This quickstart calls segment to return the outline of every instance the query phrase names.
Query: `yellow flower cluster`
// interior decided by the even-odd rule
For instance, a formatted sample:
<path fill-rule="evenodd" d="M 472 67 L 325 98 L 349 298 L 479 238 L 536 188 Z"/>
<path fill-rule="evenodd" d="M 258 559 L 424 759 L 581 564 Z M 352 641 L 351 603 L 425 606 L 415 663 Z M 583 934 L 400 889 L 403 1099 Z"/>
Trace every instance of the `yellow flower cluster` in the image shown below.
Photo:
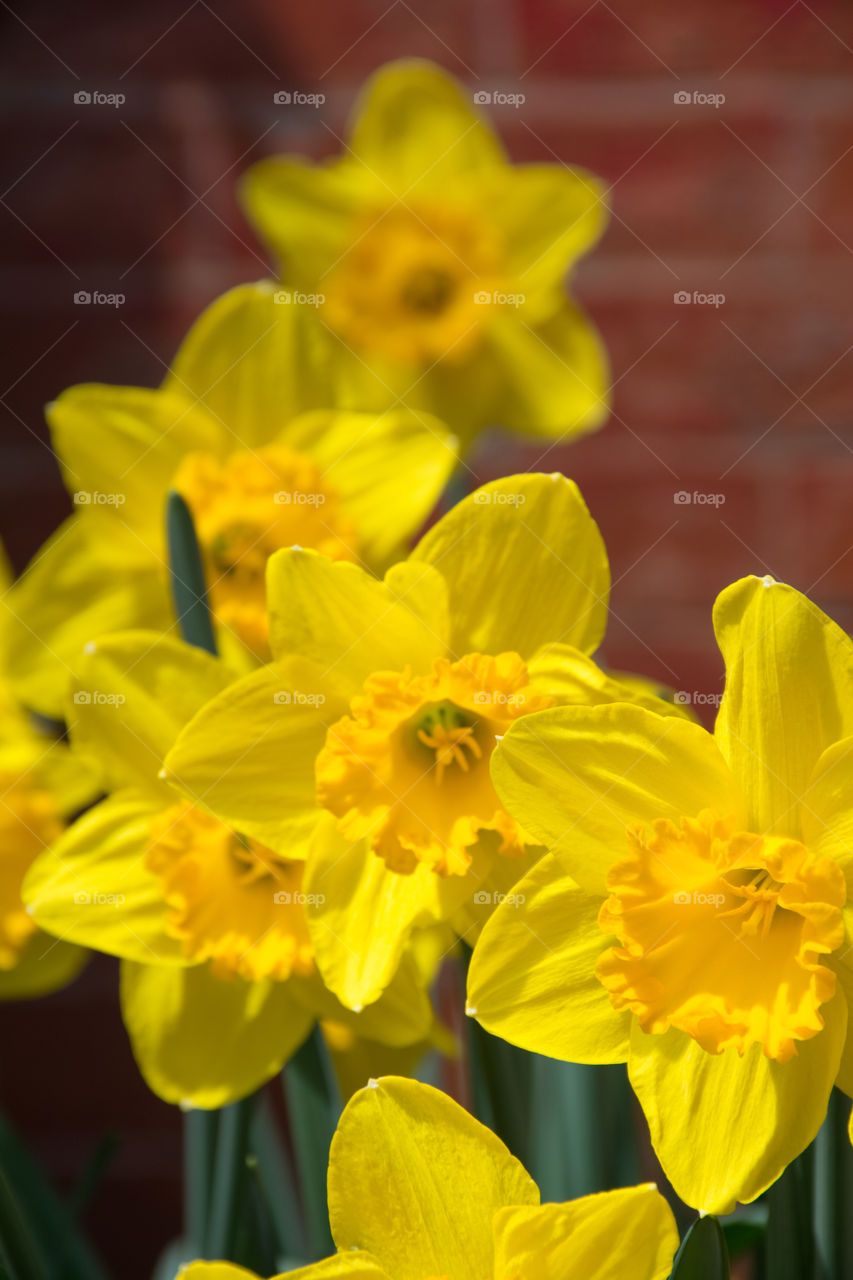
<path fill-rule="evenodd" d="M 188 333 L 160 389 L 78 385 L 48 407 L 51 436 L 77 508 L 9 592 L 0 643 L 9 709 L 0 743 L 0 997 L 33 994 L 68 980 L 88 947 L 120 958 L 122 1012 L 141 1073 L 161 1099 L 206 1111 L 245 1098 L 276 1074 L 321 1022 L 329 1042 L 404 1051 L 413 1065 L 429 1047 L 456 1050 L 430 999 L 443 959 L 471 947 L 466 1011 L 488 1031 L 523 1049 L 572 1063 L 625 1064 L 664 1172 L 685 1204 L 716 1215 L 759 1197 L 818 1133 L 834 1086 L 853 1094 L 853 1051 L 848 1047 L 853 863 L 853 642 L 799 592 L 766 578 L 745 578 L 721 592 L 713 622 L 726 667 L 725 696 L 712 734 L 659 687 L 596 662 L 608 618 L 609 568 L 601 535 L 575 483 L 559 474 L 516 474 L 479 487 L 425 527 L 466 447 L 488 424 L 555 437 L 593 429 L 606 416 L 606 370 L 598 338 L 565 293 L 563 275 L 603 228 L 603 191 L 592 176 L 555 166 L 513 167 L 454 81 L 428 64 L 398 64 L 379 72 L 358 105 L 344 156 L 322 166 L 287 157 L 259 164 L 243 184 L 247 211 L 280 260 L 281 280 L 241 286 L 213 303 Z M 499 1140 L 436 1089 L 392 1076 L 353 1093 L 332 1142 L 328 1205 L 337 1256 L 288 1274 L 385 1280 L 665 1280 L 679 1241 L 670 1209 L 650 1185 L 540 1207 L 537 1186 Z M 169 597 L 178 568 L 163 517 L 168 494 L 182 497 L 195 529 L 217 653 L 185 643 Z M 225 1262 L 193 1262 L 186 1280 L 237 1280 L 250 1274 Z M 37 732 L 20 707 L 67 724 L 71 746 Z"/>

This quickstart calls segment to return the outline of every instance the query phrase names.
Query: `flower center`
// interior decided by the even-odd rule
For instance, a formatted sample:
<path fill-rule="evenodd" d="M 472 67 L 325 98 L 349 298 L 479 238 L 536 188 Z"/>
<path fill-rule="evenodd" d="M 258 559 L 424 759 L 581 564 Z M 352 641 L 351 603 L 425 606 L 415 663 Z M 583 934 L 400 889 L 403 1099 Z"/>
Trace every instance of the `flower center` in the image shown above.
<path fill-rule="evenodd" d="M 475 345 L 488 309 L 476 301 L 486 291 L 491 299 L 500 279 L 504 252 L 494 233 L 472 209 L 425 206 L 414 210 L 398 206 L 374 212 L 354 227 L 349 248 L 326 278 L 325 318 L 350 345 L 396 360 L 412 361 L 465 358 Z"/>
<path fill-rule="evenodd" d="M 62 825 L 53 799 L 49 792 L 34 787 L 27 777 L 2 769 L 0 773 L 0 888 L 0 970 L 10 969 L 15 966 L 25 945 L 37 928 L 21 901 L 21 884 L 35 858 L 60 835 Z"/>
<path fill-rule="evenodd" d="M 627 858 L 612 867 L 606 880 L 610 894 L 599 915 L 600 928 L 620 941 L 601 955 L 596 971 L 615 1008 L 632 1010 L 646 1033 L 662 1034 L 672 1025 L 688 1033 L 707 1051 L 717 1053 L 732 1045 L 742 1055 L 751 1044 L 760 1043 L 766 1056 L 784 1063 L 797 1052 L 795 1042 L 812 1038 L 824 1027 L 820 1007 L 835 994 L 836 974 L 821 961 L 841 944 L 844 934 L 841 909 L 847 899 L 843 873 L 832 860 L 814 855 L 797 840 L 737 831 L 733 820 L 721 820 L 707 810 L 696 819 L 682 818 L 680 826 L 666 819 L 653 822 L 651 830 L 629 829 Z"/>
<path fill-rule="evenodd" d="M 220 978 L 242 977 L 250 981 L 310 974 L 314 965 L 301 891 L 302 863 L 289 861 L 243 837 L 190 803 L 182 802 L 157 815 L 151 822 L 146 867 L 160 878 L 162 893 L 169 909 L 168 927 L 171 934 L 182 940 L 185 955 L 196 961 L 210 961 L 213 972 Z"/>
<path fill-rule="evenodd" d="M 392 870 L 409 874 L 423 861 L 440 875 L 464 874 L 470 866 L 473 848 L 489 831 L 499 853 L 512 856 L 524 853 L 530 841 L 500 805 L 491 783 L 488 764 L 496 742 L 517 716 L 551 705 L 552 699 L 531 691 L 524 661 L 514 652 L 494 656 L 471 654 L 456 662 L 438 658 L 428 675 L 412 676 L 411 671 L 374 673 L 351 704 L 349 713 L 330 728 L 316 763 L 317 802 L 337 816 L 341 833 L 353 840 L 365 837 Z"/>
<path fill-rule="evenodd" d="M 241 451 L 224 460 L 203 452 L 190 453 L 182 461 L 172 483 L 190 505 L 203 555 L 213 609 L 220 621 L 261 659 L 268 658 L 268 627 L 265 600 L 265 566 L 270 555 L 278 549 L 295 545 L 315 549 L 335 560 L 356 560 L 358 551 L 355 527 L 342 511 L 339 500 L 314 460 L 275 444 L 256 451 Z"/>

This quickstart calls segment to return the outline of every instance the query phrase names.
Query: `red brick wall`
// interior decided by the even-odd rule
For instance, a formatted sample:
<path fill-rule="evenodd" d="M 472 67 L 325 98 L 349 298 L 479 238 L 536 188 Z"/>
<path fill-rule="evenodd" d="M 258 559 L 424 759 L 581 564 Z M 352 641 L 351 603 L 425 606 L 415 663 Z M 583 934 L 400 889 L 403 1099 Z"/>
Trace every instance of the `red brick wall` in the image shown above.
<path fill-rule="evenodd" d="M 263 255 L 235 205 L 231 179 L 252 160 L 281 149 L 329 153 L 359 82 L 381 61 L 408 53 L 434 58 L 476 87 L 525 93 L 525 104 L 493 113 L 516 159 L 581 162 L 611 183 L 614 220 L 600 248 L 577 271 L 576 289 L 601 328 L 612 356 L 615 418 L 597 437 L 555 449 L 494 442 L 477 454 L 481 477 L 531 465 L 562 469 L 578 480 L 608 540 L 615 582 L 608 657 L 691 691 L 718 691 L 722 669 L 710 633 L 710 605 L 719 588 L 746 571 L 770 572 L 803 588 L 848 627 L 853 625 L 851 370 L 853 366 L 853 8 L 842 0 L 699 0 L 691 6 L 619 0 L 318 0 L 309 4 L 256 0 L 127 6 L 13 1 L 1 11 L 4 85 L 0 102 L 7 134 L 0 243 L 3 265 L 2 533 L 19 565 L 68 509 L 45 440 L 40 406 L 65 385 L 79 380 L 155 383 L 191 316 L 228 285 L 264 274 Z M 4 1008 L 0 1097 L 61 1178 L 74 1173 L 102 1123 L 128 1132 L 112 1189 L 91 1216 L 94 1232 L 126 1280 L 142 1274 L 178 1216 L 170 1202 L 177 1155 L 175 1116 L 150 1098 L 135 1077 L 119 1022 L 106 961 L 71 993 L 51 999 L 48 1025 L 35 1007 Z M 271 95 L 278 86 L 323 91 L 323 110 L 275 108 Z M 77 288 L 124 292 L 128 301 L 118 311 L 73 306 Z M 122 108 L 73 104 L 78 88 L 127 94 Z M 722 307 L 674 304 L 678 290 L 726 294 Z M 725 94 L 723 105 L 675 105 L 675 92 Z M 677 491 L 723 494 L 720 507 L 674 503 Z"/>

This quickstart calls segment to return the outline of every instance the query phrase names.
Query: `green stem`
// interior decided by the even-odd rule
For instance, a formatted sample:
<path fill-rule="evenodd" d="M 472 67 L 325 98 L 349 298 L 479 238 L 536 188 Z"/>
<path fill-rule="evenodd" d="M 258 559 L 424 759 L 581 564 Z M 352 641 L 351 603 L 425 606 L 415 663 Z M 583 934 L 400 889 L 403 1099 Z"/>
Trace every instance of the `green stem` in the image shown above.
<path fill-rule="evenodd" d="M 330 1145 L 341 1109 L 340 1097 L 326 1047 L 319 1026 L 315 1024 L 313 1031 L 285 1067 L 283 1077 L 310 1249 L 315 1260 L 334 1251 L 328 1220 L 326 1181 Z"/>
<path fill-rule="evenodd" d="M 252 1097 L 229 1105 L 220 1111 L 210 1208 L 204 1254 L 208 1259 L 233 1260 L 232 1256 L 246 1166 L 247 1141 L 253 1103 Z"/>
<path fill-rule="evenodd" d="M 0 1169 L 0 1252 L 12 1280 L 46 1280 L 46 1272 L 13 1191 L 4 1173 Z"/>
<path fill-rule="evenodd" d="M 182 496 L 173 490 L 167 496 L 166 518 L 167 538 L 169 555 L 171 591 L 177 620 L 182 637 L 188 643 L 216 655 L 217 650 L 207 597 L 203 563 L 191 512 Z"/>
<path fill-rule="evenodd" d="M 771 1280 L 800 1280 L 815 1277 L 815 1235 L 813 1222 L 815 1155 L 814 1147 L 810 1146 L 786 1168 L 782 1175 L 767 1193 L 768 1215 L 765 1243 L 764 1272 Z"/>
<path fill-rule="evenodd" d="M 468 1023 L 470 1061 L 475 1110 L 478 1117 L 484 1123 L 489 1124 L 514 1155 L 528 1168 L 531 1160 L 531 1133 L 532 1055 L 488 1033 L 471 1017 Z"/>
<path fill-rule="evenodd" d="M 850 1190 L 853 1185 L 853 1154 L 847 1129 L 850 1100 L 835 1088 L 829 1099 L 827 1115 L 814 1143 L 814 1228 L 817 1263 L 816 1271 L 822 1280 L 853 1273 L 853 1233 L 850 1222 Z"/>
<path fill-rule="evenodd" d="M 261 1093 L 252 1121 L 250 1133 L 250 1149 L 255 1160 L 253 1172 L 275 1232 L 278 1251 L 282 1257 L 306 1258 L 308 1250 L 304 1224 L 300 1216 L 298 1193 L 290 1163 L 281 1146 L 268 1096 Z"/>
<path fill-rule="evenodd" d="M 190 1257 L 203 1257 L 208 1227 L 217 1131 L 218 1111 L 193 1110 L 185 1112 L 184 1121 L 185 1220 L 185 1238 Z"/>

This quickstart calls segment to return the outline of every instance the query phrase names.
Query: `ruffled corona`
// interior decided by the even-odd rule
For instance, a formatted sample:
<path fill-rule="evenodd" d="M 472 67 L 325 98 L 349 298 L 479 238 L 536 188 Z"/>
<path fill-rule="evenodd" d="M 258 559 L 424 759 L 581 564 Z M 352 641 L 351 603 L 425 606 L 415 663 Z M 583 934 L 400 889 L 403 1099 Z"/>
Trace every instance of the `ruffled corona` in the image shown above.
<path fill-rule="evenodd" d="M 313 950 L 308 933 L 301 890 L 302 864 L 285 860 L 252 840 L 247 840 L 190 803 L 180 803 L 157 815 L 151 822 L 151 840 L 146 857 L 146 867 L 160 877 L 163 895 L 169 907 L 168 931 L 183 942 L 184 954 L 194 961 L 210 961 L 213 972 L 220 978 L 239 976 L 253 982 L 266 978 L 285 980 L 293 974 L 306 975 L 314 971 Z"/>
<path fill-rule="evenodd" d="M 486 295 L 492 304 L 503 252 L 492 230 L 471 209 L 442 207 L 398 208 L 372 212 L 353 228 L 351 246 L 325 279 L 324 317 L 350 346 L 368 350 L 390 359 L 408 361 L 448 359 L 452 361 L 469 356 L 488 308 L 483 305 Z"/>
<path fill-rule="evenodd" d="M 760 1043 L 767 1057 L 783 1063 L 797 1053 L 796 1043 L 816 1036 L 825 1025 L 819 1008 L 833 996 L 837 977 L 821 960 L 841 945 L 844 935 L 841 909 L 847 899 L 844 876 L 833 860 L 816 856 L 795 839 L 736 832 L 734 820 L 721 820 L 707 810 L 696 819 L 657 820 L 649 831 L 628 830 L 629 855 L 611 868 L 606 881 L 610 894 L 599 915 L 600 928 L 620 941 L 601 956 L 596 971 L 615 1008 L 632 1010 L 644 1031 L 663 1034 L 671 1025 L 688 1033 L 705 1049 L 715 1054 L 732 1045 L 742 1055 L 751 1044 Z"/>
<path fill-rule="evenodd" d="M 183 460 L 172 482 L 190 506 L 203 552 L 214 613 L 258 657 L 268 657 L 268 628 L 265 597 L 265 569 L 272 552 L 293 545 L 314 549 L 334 560 L 356 560 L 358 547 L 355 525 L 342 513 L 338 497 L 312 458 L 275 445 L 254 451 L 239 452 L 224 460 L 207 453 L 189 453 Z"/>
<path fill-rule="evenodd" d="M 14 968 L 24 946 L 38 928 L 21 901 L 22 882 L 33 861 L 59 836 L 62 826 L 53 798 L 48 792 L 33 786 L 27 775 L 10 775 L 0 770 L 0 914 L 0 970 Z"/>
<path fill-rule="evenodd" d="M 421 861 L 441 875 L 463 875 L 471 864 L 472 848 L 487 830 L 497 834 L 501 855 L 521 855 L 530 841 L 500 806 L 489 777 L 489 759 L 497 741 L 516 717 L 551 705 L 551 698 L 531 691 L 526 667 L 519 655 L 510 652 L 494 656 L 471 654 L 459 661 L 436 659 L 431 674 L 413 677 L 410 672 L 377 672 L 366 681 L 363 694 L 351 701 L 350 713 L 329 729 L 324 747 L 316 761 L 317 801 L 338 817 L 340 831 L 352 840 L 367 836 L 373 848 L 393 871 L 412 873 Z"/>

